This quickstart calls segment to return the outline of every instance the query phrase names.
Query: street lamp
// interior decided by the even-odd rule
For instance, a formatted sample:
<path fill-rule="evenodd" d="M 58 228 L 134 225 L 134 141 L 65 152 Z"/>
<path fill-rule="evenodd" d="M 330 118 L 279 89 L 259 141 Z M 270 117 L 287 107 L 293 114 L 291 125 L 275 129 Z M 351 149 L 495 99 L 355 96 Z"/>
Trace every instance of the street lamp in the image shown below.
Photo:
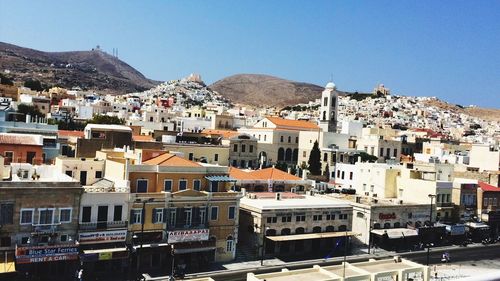
<path fill-rule="evenodd" d="M 142 252 L 144 236 L 145 215 L 146 215 L 145 206 L 146 204 L 154 201 L 154 198 L 149 198 L 144 200 L 138 199 L 135 200 L 135 203 L 142 203 L 141 216 L 141 226 L 140 245 L 140 250 L 138 254 L 137 265 L 137 270 L 140 274 L 140 264 Z M 133 238 L 137 238 L 137 234 L 134 234 Z"/>
<path fill-rule="evenodd" d="M 431 201 L 430 206 L 430 213 L 429 224 L 431 228 L 433 226 L 432 219 L 433 200 L 437 196 L 433 194 L 429 194 L 428 197 L 429 197 Z M 430 253 L 430 248 L 431 244 L 430 241 L 427 241 L 427 266 L 429 265 Z M 428 235 L 427 237 L 429 237 Z"/>

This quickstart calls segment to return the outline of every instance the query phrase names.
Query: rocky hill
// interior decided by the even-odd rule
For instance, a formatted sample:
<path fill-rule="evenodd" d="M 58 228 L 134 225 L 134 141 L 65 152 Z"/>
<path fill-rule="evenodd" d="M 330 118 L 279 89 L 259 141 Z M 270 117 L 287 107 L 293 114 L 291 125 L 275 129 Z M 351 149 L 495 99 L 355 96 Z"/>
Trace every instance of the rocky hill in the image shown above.
<path fill-rule="evenodd" d="M 267 105 L 282 106 L 313 101 L 321 96 L 323 88 L 317 85 L 287 80 L 272 76 L 256 74 L 237 74 L 217 81 L 208 87 L 216 91 L 224 97 L 229 99 L 234 103 L 257 106 L 262 105 Z"/>
<path fill-rule="evenodd" d="M 129 65 L 115 57 L 99 49 L 93 49 L 89 51 L 54 52 L 43 52 L 6 43 L 0 42 L 0 70 L 7 76 L 16 81 L 24 81 L 30 79 L 36 79 L 48 86 L 61 86 L 67 88 L 71 88 L 77 86 L 87 89 L 99 90 L 105 92 L 119 94 L 137 91 L 141 91 L 155 86 L 158 82 L 148 79 L 138 71 Z"/>

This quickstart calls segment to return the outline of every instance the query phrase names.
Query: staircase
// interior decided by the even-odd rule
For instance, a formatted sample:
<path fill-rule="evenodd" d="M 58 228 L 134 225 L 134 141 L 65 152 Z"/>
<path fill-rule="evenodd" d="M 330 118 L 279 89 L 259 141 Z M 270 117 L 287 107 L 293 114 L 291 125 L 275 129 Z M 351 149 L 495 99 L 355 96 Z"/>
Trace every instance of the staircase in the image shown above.
<path fill-rule="evenodd" d="M 258 250 L 257 248 L 247 244 L 238 244 L 238 246 L 236 250 L 236 257 L 235 262 L 240 262 L 256 260 L 259 258 L 258 255 Z"/>

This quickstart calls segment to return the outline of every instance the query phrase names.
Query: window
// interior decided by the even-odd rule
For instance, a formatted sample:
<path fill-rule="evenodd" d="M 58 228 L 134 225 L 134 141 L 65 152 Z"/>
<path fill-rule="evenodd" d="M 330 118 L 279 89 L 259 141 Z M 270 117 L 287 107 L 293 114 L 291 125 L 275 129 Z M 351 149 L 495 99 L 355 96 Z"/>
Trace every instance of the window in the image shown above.
<path fill-rule="evenodd" d="M 328 97 L 324 97 L 324 99 L 323 106 L 327 106 L 328 104 Z"/>
<path fill-rule="evenodd" d="M 237 166 L 237 160 L 232 160 L 232 166 L 235 167 Z"/>
<path fill-rule="evenodd" d="M 212 220 L 217 220 L 218 218 L 218 208 L 217 206 L 213 206 L 211 207 L 210 218 Z"/>
<path fill-rule="evenodd" d="M 493 202 L 492 206 L 497 206 L 497 198 L 495 198 L 497 197 L 493 198 Z"/>
<path fill-rule="evenodd" d="M 122 219 L 122 214 L 123 206 L 121 205 L 116 205 L 115 204 L 114 209 L 113 221 L 118 222 L 116 221 L 121 221 Z"/>
<path fill-rule="evenodd" d="M 189 153 L 188 158 L 190 161 L 193 161 L 194 157 L 194 154 L 193 153 Z"/>
<path fill-rule="evenodd" d="M 341 173 L 341 179 L 344 179 L 345 177 L 345 173 L 343 170 Z"/>
<path fill-rule="evenodd" d="M 153 211 L 153 220 L 152 222 L 156 224 L 161 223 L 163 223 L 163 209 L 161 208 L 154 208 Z"/>
<path fill-rule="evenodd" d="M 92 207 L 88 206 L 84 206 L 82 209 L 82 220 L 81 218 L 82 223 L 90 222 L 91 220 L 91 211 Z"/>
<path fill-rule="evenodd" d="M 267 217 L 267 223 L 277 223 L 277 217 Z"/>
<path fill-rule="evenodd" d="M 327 214 L 326 216 L 326 220 L 335 220 L 335 215 L 333 214 Z"/>
<path fill-rule="evenodd" d="M 291 143 L 291 136 L 288 136 L 288 143 Z"/>
<path fill-rule="evenodd" d="M 138 179 L 137 182 L 137 192 L 140 193 L 146 193 L 148 188 L 148 180 L 146 179 Z"/>
<path fill-rule="evenodd" d="M 65 174 L 71 177 L 73 177 L 73 171 L 69 170 L 67 170 L 66 169 Z"/>
<path fill-rule="evenodd" d="M 229 237 L 227 241 L 226 242 L 226 252 L 233 252 L 234 248 L 234 239 L 233 241 L 232 237 Z"/>
<path fill-rule="evenodd" d="M 219 161 L 219 155 L 218 154 L 214 154 L 214 160 L 215 162 Z"/>
<path fill-rule="evenodd" d="M 59 221 L 61 223 L 70 223 L 71 221 L 71 217 L 72 209 L 70 208 L 60 208 Z"/>
<path fill-rule="evenodd" d="M 60 236 L 60 241 L 63 242 L 67 242 L 68 240 L 68 235 L 64 234 Z"/>
<path fill-rule="evenodd" d="M 6 164 L 11 163 L 9 162 L 14 162 L 14 152 L 10 151 L 6 151 L 5 150 L 4 155 L 7 160 Z"/>
<path fill-rule="evenodd" d="M 299 141 L 299 137 L 296 137 L 295 139 L 295 143 L 298 143 Z"/>
<path fill-rule="evenodd" d="M 349 179 L 352 180 L 353 178 L 353 172 L 350 172 L 349 175 Z"/>
<path fill-rule="evenodd" d="M 4 236 L 6 237 L 1 237 L 0 240 L 0 247 L 10 247 L 11 245 L 11 240 L 10 236 Z"/>
<path fill-rule="evenodd" d="M 313 215 L 313 221 L 321 221 L 322 219 L 322 215 Z"/>
<path fill-rule="evenodd" d="M 54 209 L 43 209 L 39 210 L 39 224 L 44 225 L 52 224 L 53 223 L 54 213 Z"/>
<path fill-rule="evenodd" d="M 218 192 L 218 182 L 216 181 L 211 181 L 210 184 L 210 191 L 213 192 Z"/>
<path fill-rule="evenodd" d="M 284 137 L 282 136 L 280 136 L 280 142 L 283 142 L 284 141 Z"/>
<path fill-rule="evenodd" d="M 184 226 L 190 226 L 192 223 L 192 208 L 184 208 Z"/>
<path fill-rule="evenodd" d="M 264 141 L 266 141 L 266 139 L 267 135 L 264 135 Z"/>
<path fill-rule="evenodd" d="M 247 145 L 243 144 L 241 146 L 241 151 L 242 153 L 246 152 L 246 146 Z"/>
<path fill-rule="evenodd" d="M 238 146 L 239 145 L 235 144 L 233 146 L 233 152 L 237 152 L 238 150 Z"/>
<path fill-rule="evenodd" d="M 390 156 L 390 148 L 387 148 L 386 151 L 386 157 L 389 158 Z"/>
<path fill-rule="evenodd" d="M 306 157 L 307 154 L 306 151 L 303 151 L 303 157 Z"/>
<path fill-rule="evenodd" d="M 254 149 L 253 145 L 250 145 L 249 148 L 249 153 L 253 153 L 253 147 Z"/>
<path fill-rule="evenodd" d="M 382 157 L 383 157 L 383 148 L 380 148 L 380 152 L 379 156 Z"/>
<path fill-rule="evenodd" d="M 339 219 L 344 220 L 346 220 L 348 216 L 347 214 L 339 214 Z"/>
<path fill-rule="evenodd" d="M 21 244 L 28 244 L 28 241 L 31 239 L 28 237 L 22 237 L 21 240 Z"/>
<path fill-rule="evenodd" d="M 172 189 L 173 181 L 169 179 L 168 180 L 164 180 L 164 191 L 167 192 L 172 192 Z"/>
<path fill-rule="evenodd" d="M 451 195 L 449 194 L 447 194 L 446 197 L 446 203 L 450 203 L 451 202 L 450 197 L 451 199 Z"/>
<path fill-rule="evenodd" d="M 397 157 L 397 149 L 394 149 L 394 153 L 393 156 L 396 157 Z"/>
<path fill-rule="evenodd" d="M 199 208 L 200 224 L 205 224 L 206 220 L 206 211 L 205 207 L 201 207 Z"/>
<path fill-rule="evenodd" d="M 304 215 L 297 215 L 296 217 L 296 221 L 298 222 L 302 222 L 305 221 L 306 216 Z"/>
<path fill-rule="evenodd" d="M 234 206 L 229 206 L 228 212 L 229 214 L 229 216 L 228 216 L 230 220 L 234 220 L 236 216 L 236 207 Z"/>
<path fill-rule="evenodd" d="M 282 222 L 291 222 L 292 217 L 290 216 L 283 216 L 282 218 Z"/>
<path fill-rule="evenodd" d="M 193 189 L 199 191 L 200 191 L 201 187 L 201 180 L 197 179 L 193 180 Z"/>
<path fill-rule="evenodd" d="M 131 224 L 141 224 L 142 220 L 142 209 L 132 209 L 131 212 Z"/>
<path fill-rule="evenodd" d="M 34 209 L 21 209 L 20 216 L 20 223 L 21 225 L 32 224 L 33 222 L 33 217 Z"/>
<path fill-rule="evenodd" d="M 96 171 L 95 174 L 95 178 L 102 178 L 102 171 Z"/>
<path fill-rule="evenodd" d="M 187 187 L 187 180 L 179 180 L 179 190 L 185 190 Z"/>
<path fill-rule="evenodd" d="M 174 226 L 176 221 L 176 208 L 171 208 L 169 214 L 169 224 L 170 226 Z"/>

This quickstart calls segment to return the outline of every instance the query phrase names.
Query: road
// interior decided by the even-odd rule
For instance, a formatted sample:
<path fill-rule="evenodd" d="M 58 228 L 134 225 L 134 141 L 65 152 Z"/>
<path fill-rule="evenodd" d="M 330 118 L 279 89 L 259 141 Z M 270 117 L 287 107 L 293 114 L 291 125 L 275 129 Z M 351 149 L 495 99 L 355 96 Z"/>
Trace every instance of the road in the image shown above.
<path fill-rule="evenodd" d="M 316 264 L 322 266 L 335 265 L 341 263 L 344 258 L 340 257 L 326 260 L 311 260 L 296 262 L 292 262 L 280 265 L 276 265 L 260 267 L 254 267 L 237 270 L 226 270 L 211 272 L 186 275 L 186 279 L 202 277 L 211 277 L 216 281 L 224 281 L 228 280 L 235 281 L 245 281 L 247 273 L 251 272 L 259 274 L 279 271 L 284 268 L 291 270 L 296 269 L 309 268 Z M 441 256 L 446 251 L 450 253 L 451 260 L 451 264 L 458 264 L 461 262 L 468 262 L 465 264 L 474 264 L 475 261 L 481 261 L 491 259 L 500 259 L 500 244 L 493 245 L 474 245 L 467 247 L 451 247 L 435 248 L 431 249 L 429 257 L 430 264 L 441 264 Z M 427 256 L 427 251 L 419 251 L 417 252 L 397 253 L 402 257 L 422 264 L 426 264 Z M 379 259 L 392 257 L 396 253 L 388 253 L 391 255 L 369 255 L 347 256 L 347 262 L 354 262 L 365 261 L 371 258 Z M 169 280 L 162 278 L 156 278 L 150 280 Z"/>

